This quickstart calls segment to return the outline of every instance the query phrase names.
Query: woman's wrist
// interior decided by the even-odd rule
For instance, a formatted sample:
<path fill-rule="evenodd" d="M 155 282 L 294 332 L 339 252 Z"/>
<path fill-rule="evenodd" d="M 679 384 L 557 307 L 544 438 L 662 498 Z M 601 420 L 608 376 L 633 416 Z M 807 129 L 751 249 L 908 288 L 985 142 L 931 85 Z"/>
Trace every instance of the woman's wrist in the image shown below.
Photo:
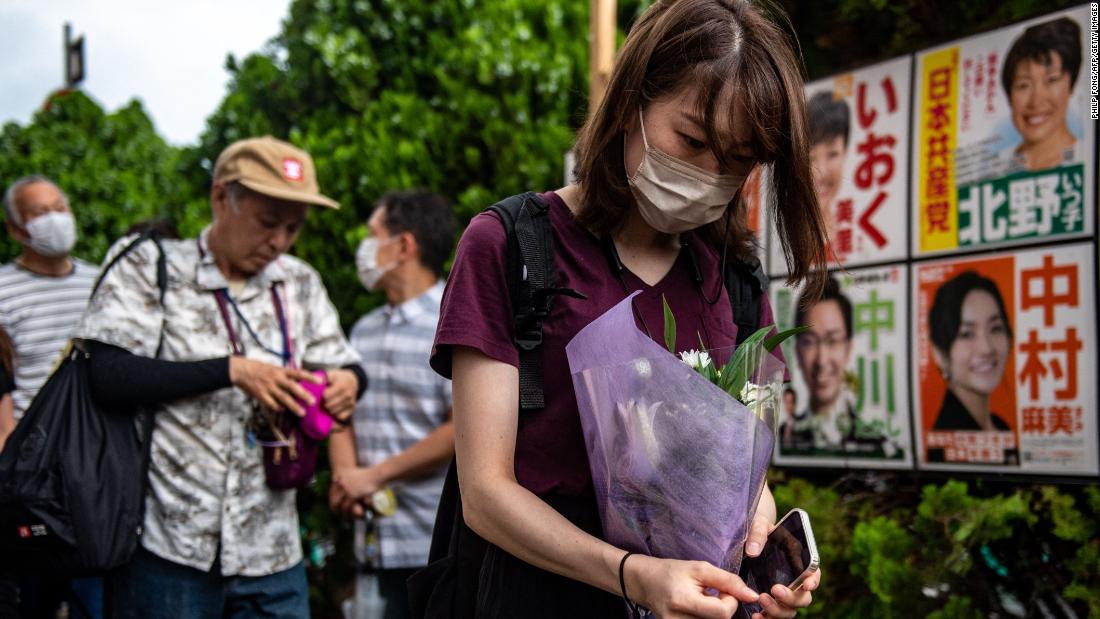
<path fill-rule="evenodd" d="M 620 592 L 624 597 L 637 606 L 649 608 L 648 593 L 645 583 L 645 576 L 649 569 L 654 558 L 643 554 L 631 553 L 623 565 L 623 576 L 622 583 L 625 587 L 625 592 Z"/>

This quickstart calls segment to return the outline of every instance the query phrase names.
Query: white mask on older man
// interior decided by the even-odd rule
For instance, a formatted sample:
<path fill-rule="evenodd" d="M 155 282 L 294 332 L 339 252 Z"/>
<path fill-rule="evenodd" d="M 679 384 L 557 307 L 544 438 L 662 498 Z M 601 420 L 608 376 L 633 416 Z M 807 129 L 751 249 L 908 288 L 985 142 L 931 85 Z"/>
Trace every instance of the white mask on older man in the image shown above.
<path fill-rule="evenodd" d="M 72 249 L 75 244 L 76 238 L 75 220 L 71 212 L 54 211 L 36 217 L 26 223 L 24 227 L 30 236 L 29 247 L 41 256 L 56 257 L 67 255 Z"/>

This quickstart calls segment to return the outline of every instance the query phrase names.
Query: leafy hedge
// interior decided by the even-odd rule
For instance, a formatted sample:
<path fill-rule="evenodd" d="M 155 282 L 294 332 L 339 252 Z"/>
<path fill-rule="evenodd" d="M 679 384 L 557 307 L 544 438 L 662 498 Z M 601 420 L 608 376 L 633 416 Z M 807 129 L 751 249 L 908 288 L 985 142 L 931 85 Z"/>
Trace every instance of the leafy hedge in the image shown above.
<path fill-rule="evenodd" d="M 1094 485 L 1064 488 L 1052 486 L 947 480 L 941 483 L 920 485 L 903 475 L 847 475 L 829 485 L 781 474 L 772 483 L 780 515 L 796 505 L 810 512 L 823 567 L 823 585 L 806 617 L 927 617 L 931 619 L 1040 616 L 1068 617 L 1067 606 L 1083 617 L 1100 618 L 1100 488 Z"/>

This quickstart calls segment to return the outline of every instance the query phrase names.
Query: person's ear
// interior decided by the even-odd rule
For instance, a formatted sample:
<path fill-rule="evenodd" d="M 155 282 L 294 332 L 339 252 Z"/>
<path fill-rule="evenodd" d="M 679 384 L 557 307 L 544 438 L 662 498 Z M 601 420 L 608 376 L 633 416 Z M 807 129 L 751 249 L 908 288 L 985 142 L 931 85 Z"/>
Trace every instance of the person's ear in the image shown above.
<path fill-rule="evenodd" d="M 21 244 L 29 243 L 30 239 L 30 236 L 26 229 L 13 223 L 10 219 L 5 219 L 5 228 L 7 232 L 13 239 Z"/>
<path fill-rule="evenodd" d="M 215 219 L 225 216 L 229 209 L 229 193 L 227 185 L 220 181 L 215 181 L 211 187 L 210 196 L 211 207 Z"/>
<path fill-rule="evenodd" d="M 400 234 L 400 240 L 399 255 L 406 260 L 411 261 L 418 259 L 419 251 L 419 247 L 415 236 L 410 232 L 407 231 Z"/>

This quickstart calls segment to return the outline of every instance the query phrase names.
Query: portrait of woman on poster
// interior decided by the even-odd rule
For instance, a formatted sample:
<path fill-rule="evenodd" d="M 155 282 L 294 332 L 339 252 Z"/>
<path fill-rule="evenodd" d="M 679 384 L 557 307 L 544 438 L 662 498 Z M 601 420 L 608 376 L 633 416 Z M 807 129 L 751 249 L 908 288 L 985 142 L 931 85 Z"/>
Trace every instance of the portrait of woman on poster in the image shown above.
<path fill-rule="evenodd" d="M 1011 109 L 1011 119 L 1022 140 L 1020 144 L 1002 154 L 1004 174 L 1053 168 L 1063 164 L 1084 162 L 1084 144 L 1074 136 L 1067 125 L 1067 112 L 1081 64 L 1081 27 L 1067 16 L 1029 27 L 1013 44 L 1007 54 L 1002 69 L 1001 81 Z"/>
<path fill-rule="evenodd" d="M 833 238 L 833 229 L 836 219 L 834 205 L 841 188 L 850 134 L 850 111 L 847 102 L 842 98 L 834 98 L 832 91 L 815 93 L 807 102 L 807 112 L 810 134 L 810 155 L 813 174 L 814 189 L 825 221 L 829 238 Z"/>
<path fill-rule="evenodd" d="M 1003 297 L 993 281 L 973 271 L 965 271 L 944 283 L 936 292 L 928 318 L 933 357 L 947 385 L 947 391 L 933 427 L 933 431 L 976 431 L 1009 432 L 1011 428 L 1004 418 L 991 408 L 991 396 L 1003 380 L 1012 343 L 1012 331 Z M 1018 449 L 1005 449 L 1004 464 L 1018 464 Z M 932 462 L 944 461 L 943 449 L 929 449 L 928 460 Z"/>

